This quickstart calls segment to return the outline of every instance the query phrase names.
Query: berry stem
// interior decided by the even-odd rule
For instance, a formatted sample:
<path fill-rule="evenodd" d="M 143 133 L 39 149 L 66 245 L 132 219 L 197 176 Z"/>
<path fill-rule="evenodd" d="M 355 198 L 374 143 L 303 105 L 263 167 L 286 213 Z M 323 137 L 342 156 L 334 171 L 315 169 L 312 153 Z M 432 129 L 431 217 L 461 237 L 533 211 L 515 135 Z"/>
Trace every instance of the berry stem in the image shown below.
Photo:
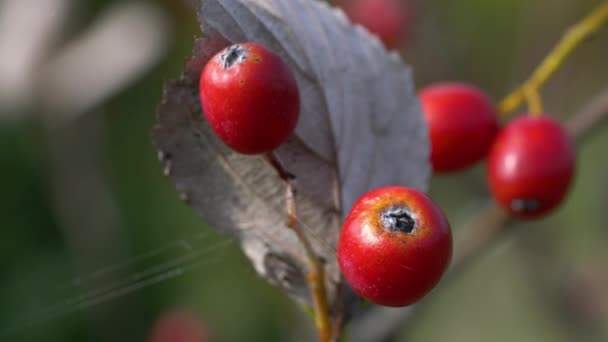
<path fill-rule="evenodd" d="M 542 99 L 539 93 L 536 89 L 528 88 L 524 89 L 526 100 L 527 100 L 529 112 L 531 116 L 537 116 L 542 115 L 543 111 Z"/>
<path fill-rule="evenodd" d="M 501 116 L 506 116 L 522 104 L 526 100 L 532 112 L 537 112 L 537 109 L 542 109 L 539 93 L 544 84 L 565 61 L 576 48 L 604 25 L 608 20 L 608 1 L 604 1 L 587 16 L 567 31 L 549 54 L 545 58 L 528 79 L 519 87 L 501 101 L 499 105 L 499 111 Z"/>
<path fill-rule="evenodd" d="M 332 334 L 326 290 L 325 285 L 325 277 L 324 260 L 316 254 L 308 239 L 298 224 L 296 205 L 296 197 L 295 176 L 288 172 L 277 157 L 272 152 L 266 155 L 270 163 L 277 171 L 279 175 L 286 183 L 286 203 L 288 220 L 286 225 L 293 231 L 304 248 L 308 258 L 309 268 L 306 277 L 311 295 L 313 304 L 315 324 L 319 335 L 319 342 L 330 342 Z"/>

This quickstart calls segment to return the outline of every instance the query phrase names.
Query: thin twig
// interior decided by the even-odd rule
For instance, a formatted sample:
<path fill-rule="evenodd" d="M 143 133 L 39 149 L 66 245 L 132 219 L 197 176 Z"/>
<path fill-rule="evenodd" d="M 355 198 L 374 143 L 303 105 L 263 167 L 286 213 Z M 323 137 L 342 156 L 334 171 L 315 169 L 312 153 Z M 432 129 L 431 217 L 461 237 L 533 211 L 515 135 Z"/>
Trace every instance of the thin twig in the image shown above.
<path fill-rule="evenodd" d="M 332 328 L 329 315 L 329 309 L 325 284 L 325 262 L 317 255 L 308 239 L 298 224 L 296 206 L 296 196 L 295 177 L 285 169 L 283 165 L 280 161 L 272 152 L 266 155 L 270 163 L 276 170 L 279 175 L 286 183 L 286 200 L 288 220 L 287 225 L 296 235 L 303 247 L 308 257 L 309 269 L 306 275 L 307 281 L 311 295 L 313 304 L 315 324 L 319 335 L 319 342 L 330 342 L 332 335 Z"/>
<path fill-rule="evenodd" d="M 456 239 L 453 259 L 452 264 L 452 269 L 458 267 L 471 255 L 476 251 L 480 250 L 483 246 L 488 244 L 488 241 L 494 238 L 510 219 L 506 212 L 502 209 L 493 201 L 490 198 L 484 208 L 480 210 L 468 224 L 461 228 L 460 232 Z"/>
<path fill-rule="evenodd" d="M 598 123 L 604 119 L 608 113 L 608 88 L 606 88 L 601 91 L 576 114 L 566 123 L 566 127 L 573 138 L 579 140 L 588 136 L 590 131 L 599 126 Z"/>
<path fill-rule="evenodd" d="M 566 32 L 554 48 L 545 58 L 532 74 L 522 85 L 502 100 L 499 105 L 499 111 L 504 117 L 521 105 L 525 99 L 529 101 L 532 112 L 542 108 L 539 96 L 536 96 L 544 84 L 566 60 L 577 47 L 594 33 L 600 29 L 608 20 L 608 1 L 604 1 L 601 5 L 596 8 L 586 17 Z"/>

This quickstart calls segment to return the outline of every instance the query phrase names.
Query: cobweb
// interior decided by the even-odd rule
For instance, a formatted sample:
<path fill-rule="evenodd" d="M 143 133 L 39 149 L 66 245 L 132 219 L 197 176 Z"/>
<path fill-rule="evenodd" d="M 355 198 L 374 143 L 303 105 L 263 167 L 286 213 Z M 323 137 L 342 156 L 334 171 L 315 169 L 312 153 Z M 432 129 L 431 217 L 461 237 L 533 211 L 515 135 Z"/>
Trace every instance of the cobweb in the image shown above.
<path fill-rule="evenodd" d="M 207 267 L 221 262 L 226 256 L 229 246 L 235 243 L 230 239 L 223 239 L 219 242 L 212 232 L 208 231 L 177 239 L 120 262 L 108 265 L 84 274 L 80 275 L 65 283 L 51 284 L 44 284 L 46 297 L 52 298 L 36 298 L 42 301 L 51 302 L 39 309 L 0 325 L 0 339 L 7 338 L 31 328 L 76 314 L 135 293 L 144 289 L 179 278 L 194 272 L 204 273 Z M 41 294 L 32 294 L 33 298 Z"/>

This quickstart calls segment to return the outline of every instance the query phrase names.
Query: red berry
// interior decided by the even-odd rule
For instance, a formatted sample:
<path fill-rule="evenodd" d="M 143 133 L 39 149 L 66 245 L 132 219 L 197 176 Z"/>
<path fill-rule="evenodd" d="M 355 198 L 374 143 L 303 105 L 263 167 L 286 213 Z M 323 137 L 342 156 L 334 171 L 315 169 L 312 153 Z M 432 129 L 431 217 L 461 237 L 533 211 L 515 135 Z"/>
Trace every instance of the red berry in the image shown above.
<path fill-rule="evenodd" d="M 372 33 L 378 36 L 387 48 L 397 48 L 404 42 L 407 37 L 410 23 L 409 12 L 410 10 L 407 1 L 403 0 L 344 0 L 342 6 L 346 14 L 353 23 L 359 24 L 364 27 Z"/>
<path fill-rule="evenodd" d="M 281 145 L 293 132 L 299 116 L 300 102 L 297 84 L 289 68 L 280 57 L 261 45 L 249 42 L 236 44 L 226 48 L 211 58 L 203 70 L 200 80 L 200 95 L 203 111 L 211 127 L 224 143 L 236 151 L 245 154 L 259 154 L 269 152 Z"/>
<path fill-rule="evenodd" d="M 338 261 L 343 275 L 354 291 L 364 298 L 378 304 L 389 306 L 406 306 L 419 300 L 434 288 L 448 267 L 452 251 L 452 238 L 449 224 L 441 209 L 424 194 L 414 189 L 394 186 L 381 188 L 368 192 L 358 199 L 345 220 L 339 237 L 337 253 Z"/>
<path fill-rule="evenodd" d="M 208 334 L 206 329 L 198 318 L 194 313 L 184 310 L 177 310 L 164 313 L 155 323 L 152 331 L 148 339 L 149 342 L 206 342 L 210 341 Z"/>
<path fill-rule="evenodd" d="M 562 201 L 567 193 L 573 177 L 575 166 L 575 150 L 568 135 L 559 123 L 544 115 L 539 117 L 524 116 L 514 120 L 505 127 L 499 134 L 489 154 L 488 160 L 487 177 L 491 191 L 496 200 L 514 216 L 522 218 L 529 218 L 542 216 L 558 206 Z"/>
<path fill-rule="evenodd" d="M 470 85 L 458 83 L 438 83 L 422 89 L 419 93 L 425 119 L 428 124 L 431 143 L 431 163 L 435 172 L 440 173 L 458 171 L 471 166 L 486 156 L 489 149 L 498 130 L 498 126 L 495 107 L 490 99 L 479 89 Z"/>

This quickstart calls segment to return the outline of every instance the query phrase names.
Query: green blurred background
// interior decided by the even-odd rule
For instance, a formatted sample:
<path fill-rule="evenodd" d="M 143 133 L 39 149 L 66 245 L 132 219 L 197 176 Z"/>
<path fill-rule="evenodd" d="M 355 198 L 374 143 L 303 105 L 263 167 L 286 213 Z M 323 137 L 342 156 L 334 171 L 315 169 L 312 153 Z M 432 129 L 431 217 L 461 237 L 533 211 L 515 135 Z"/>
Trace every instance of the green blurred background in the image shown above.
<path fill-rule="evenodd" d="M 159 0 L 146 2 L 160 7 L 170 22 L 168 43 L 159 61 L 112 96 L 67 123 L 53 124 L 53 114 L 33 98 L 26 106 L 0 102 L 0 157 L 2 232 L 0 243 L 0 341 L 145 341 L 156 319 L 164 312 L 180 307 L 192 311 L 203 321 L 217 341 L 309 341 L 309 319 L 282 294 L 258 278 L 236 244 L 205 226 L 191 209 L 181 203 L 170 182 L 164 178 L 149 136 L 164 80 L 179 76 L 195 35 L 201 34 L 192 9 L 183 1 Z M 580 145 L 578 175 L 570 197 L 560 210 L 549 218 L 528 223 L 503 238 L 457 276 L 445 282 L 425 301 L 424 309 L 397 334 L 396 341 L 608 341 L 608 161 L 608 129 L 598 129 Z M 407 62 L 413 66 L 417 87 L 441 80 L 458 80 L 478 84 L 497 100 L 524 79 L 568 27 L 592 9 L 599 1 L 538 0 L 462 1 L 416 1 L 414 33 L 402 51 Z M 593 41 L 584 44 L 549 83 L 544 92 L 546 111 L 560 118 L 569 117 L 608 83 L 608 29 L 603 29 Z M 457 235 L 459 226 L 483 207 L 487 197 L 483 164 L 460 175 L 433 178 L 430 194 L 445 208 Z M 60 38 L 50 44 L 58 51 L 89 28 L 108 8 L 128 1 L 76 0 Z M 145 274 L 194 253 L 196 264 L 177 277 L 137 289 Z M 125 295 L 105 296 L 108 287 L 131 291 Z"/>

